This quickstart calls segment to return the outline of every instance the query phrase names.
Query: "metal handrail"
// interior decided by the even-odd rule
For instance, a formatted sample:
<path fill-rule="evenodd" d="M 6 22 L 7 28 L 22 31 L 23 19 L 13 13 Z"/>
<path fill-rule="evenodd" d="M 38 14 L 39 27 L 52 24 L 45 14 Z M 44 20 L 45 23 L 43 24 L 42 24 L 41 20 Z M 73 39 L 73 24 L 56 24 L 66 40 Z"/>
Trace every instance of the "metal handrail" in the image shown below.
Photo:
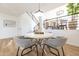
<path fill-rule="evenodd" d="M 78 15 L 79 13 L 76 13 L 72 15 L 67 15 L 56 17 L 49 19 L 46 20 L 46 21 L 54 19 L 56 19 L 69 16 Z"/>

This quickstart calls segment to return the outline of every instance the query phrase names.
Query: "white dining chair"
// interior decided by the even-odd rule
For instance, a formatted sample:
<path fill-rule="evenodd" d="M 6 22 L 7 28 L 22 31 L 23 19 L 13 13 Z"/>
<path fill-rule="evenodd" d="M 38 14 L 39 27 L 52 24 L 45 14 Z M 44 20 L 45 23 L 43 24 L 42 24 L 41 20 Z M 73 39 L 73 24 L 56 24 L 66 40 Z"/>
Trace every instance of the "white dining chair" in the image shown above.
<path fill-rule="evenodd" d="M 55 55 L 58 56 L 56 55 L 60 56 L 59 49 L 60 47 L 62 50 L 63 56 L 65 56 L 63 47 L 67 40 L 67 38 L 63 37 L 58 37 L 54 38 L 50 38 L 47 40 L 45 40 L 47 41 L 43 43 L 43 47 L 42 56 L 44 53 L 45 46 L 47 46 L 50 52 Z M 50 48 L 52 48 L 56 50 L 58 54 L 57 54 L 53 52 L 52 52 Z"/>
<path fill-rule="evenodd" d="M 20 48 L 21 50 L 22 48 L 21 56 L 23 56 L 31 52 L 32 51 L 32 47 L 35 46 L 36 48 L 37 54 L 38 56 L 38 52 L 36 43 L 32 41 L 33 39 L 34 38 L 29 38 L 22 36 L 17 36 L 15 39 L 16 44 L 18 48 L 17 51 L 17 57 L 19 53 Z M 31 50 L 24 54 L 22 53 L 27 49 L 30 48 Z"/>

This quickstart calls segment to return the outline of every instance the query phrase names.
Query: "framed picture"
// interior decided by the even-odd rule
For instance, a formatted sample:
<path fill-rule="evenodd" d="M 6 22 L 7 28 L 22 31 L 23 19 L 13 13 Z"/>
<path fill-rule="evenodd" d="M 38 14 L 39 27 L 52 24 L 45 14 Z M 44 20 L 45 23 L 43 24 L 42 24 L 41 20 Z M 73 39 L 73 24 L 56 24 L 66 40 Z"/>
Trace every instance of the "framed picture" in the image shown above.
<path fill-rule="evenodd" d="M 3 20 L 3 26 L 6 27 L 16 27 L 16 21 L 10 20 Z"/>

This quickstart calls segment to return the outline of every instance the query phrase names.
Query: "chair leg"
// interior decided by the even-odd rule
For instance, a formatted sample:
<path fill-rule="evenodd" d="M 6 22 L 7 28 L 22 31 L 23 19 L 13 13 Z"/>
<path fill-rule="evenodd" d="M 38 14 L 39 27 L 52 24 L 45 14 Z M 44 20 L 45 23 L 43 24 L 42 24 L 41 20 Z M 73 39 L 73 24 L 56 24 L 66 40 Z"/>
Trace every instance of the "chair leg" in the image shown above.
<path fill-rule="evenodd" d="M 60 55 L 58 48 L 57 50 L 56 48 L 58 55 L 59 57 Z"/>
<path fill-rule="evenodd" d="M 26 53 L 24 55 L 23 52 L 27 49 L 29 48 L 26 48 L 22 50 L 21 55 L 22 56 L 23 56 L 31 52 L 32 50 L 32 49 Z"/>
<path fill-rule="evenodd" d="M 48 47 L 50 53 L 51 53 L 56 56 L 58 55 L 54 53 L 50 50 L 50 47 Z"/>
<path fill-rule="evenodd" d="M 51 48 L 56 50 L 58 54 L 56 54 L 51 51 L 49 45 L 48 47 L 49 51 L 53 54 L 57 56 L 60 56 L 59 50 L 53 47 L 51 47 Z"/>
<path fill-rule="evenodd" d="M 17 52 L 16 56 L 18 56 L 19 51 L 20 47 L 19 46 Z"/>
<path fill-rule="evenodd" d="M 27 49 L 29 49 L 27 48 L 23 49 L 21 53 L 21 56 L 23 56 L 31 52 L 32 51 L 32 46 L 30 47 L 29 48 L 31 48 L 31 50 L 24 54 L 22 53 Z M 38 48 L 36 44 L 34 45 L 32 45 L 36 47 L 37 55 L 38 57 Z"/>
<path fill-rule="evenodd" d="M 66 26 L 66 31 L 67 29 L 67 24 Z"/>
<path fill-rule="evenodd" d="M 36 47 L 37 57 L 38 55 L 38 49 L 37 45 L 35 45 Z"/>
<path fill-rule="evenodd" d="M 44 51 L 45 45 L 43 45 L 42 53 L 42 57 L 44 55 Z"/>
<path fill-rule="evenodd" d="M 63 46 L 62 48 L 63 56 L 65 56 Z"/>

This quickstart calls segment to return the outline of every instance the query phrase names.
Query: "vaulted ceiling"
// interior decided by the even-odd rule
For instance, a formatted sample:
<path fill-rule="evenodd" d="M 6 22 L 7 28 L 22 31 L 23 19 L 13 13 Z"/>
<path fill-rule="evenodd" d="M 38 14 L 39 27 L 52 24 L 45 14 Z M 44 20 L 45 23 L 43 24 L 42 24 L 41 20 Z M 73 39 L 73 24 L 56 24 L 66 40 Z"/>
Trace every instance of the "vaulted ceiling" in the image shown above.
<path fill-rule="evenodd" d="M 39 9 L 38 4 L 39 6 L 39 3 L 0 3 L 0 13 L 3 13 L 15 16 L 18 16 L 22 14 L 27 11 L 28 12 L 33 12 L 38 10 Z M 46 12 L 51 10 L 60 6 L 65 5 L 65 3 L 40 3 L 40 11 L 41 10 L 44 12 Z"/>

